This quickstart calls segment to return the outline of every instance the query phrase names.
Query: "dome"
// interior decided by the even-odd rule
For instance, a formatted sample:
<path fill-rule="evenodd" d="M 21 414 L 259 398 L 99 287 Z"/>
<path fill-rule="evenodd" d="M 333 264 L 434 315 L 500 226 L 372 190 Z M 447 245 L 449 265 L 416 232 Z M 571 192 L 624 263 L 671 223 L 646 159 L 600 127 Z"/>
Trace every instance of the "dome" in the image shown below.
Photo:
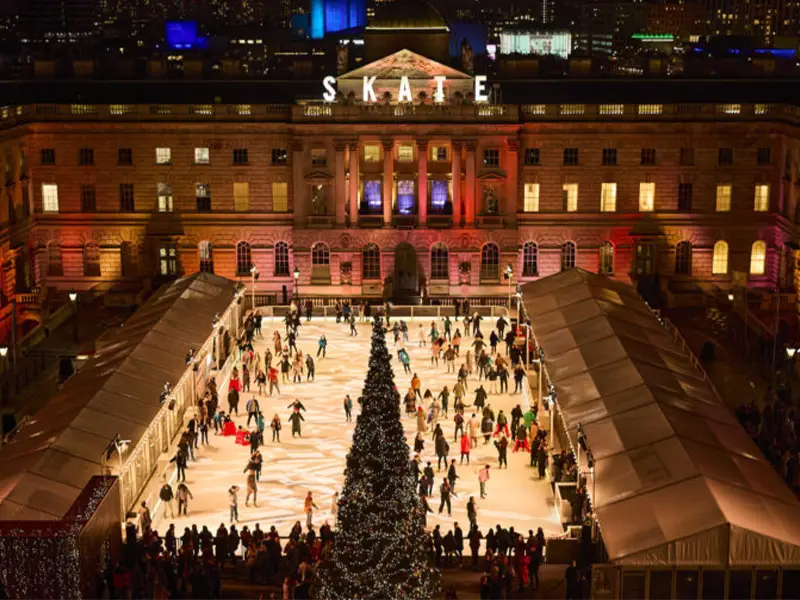
<path fill-rule="evenodd" d="M 369 23 L 367 29 L 396 30 L 436 30 L 449 31 L 448 25 L 441 13 L 431 5 L 423 0 L 397 0 L 383 5 L 378 10 L 376 15 Z"/>

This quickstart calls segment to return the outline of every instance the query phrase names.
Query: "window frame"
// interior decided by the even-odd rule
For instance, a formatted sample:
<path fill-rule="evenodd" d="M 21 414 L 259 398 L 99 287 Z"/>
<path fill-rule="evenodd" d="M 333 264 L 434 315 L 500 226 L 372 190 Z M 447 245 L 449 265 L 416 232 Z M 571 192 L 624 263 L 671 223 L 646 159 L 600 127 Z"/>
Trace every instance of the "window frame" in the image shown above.
<path fill-rule="evenodd" d="M 562 272 L 576 268 L 577 260 L 577 245 L 569 239 L 561 245 L 561 258 L 560 271 Z"/>
<path fill-rule="evenodd" d="M 770 193 L 771 191 L 769 183 L 759 183 L 754 186 L 754 204 L 753 206 L 754 212 L 768 212 L 770 208 Z"/>
<path fill-rule="evenodd" d="M 273 147 L 270 152 L 271 164 L 273 166 L 283 166 L 288 164 L 289 154 L 288 149 L 284 147 Z"/>
<path fill-rule="evenodd" d="M 156 157 L 156 165 L 164 166 L 168 166 L 172 164 L 171 147 L 156 147 L 155 151 Z"/>
<path fill-rule="evenodd" d="M 563 166 L 579 166 L 579 148 L 575 147 L 568 147 L 563 149 Z"/>
<path fill-rule="evenodd" d="M 483 151 L 482 164 L 483 168 L 495 169 L 500 167 L 500 148 L 484 148 Z"/>
<path fill-rule="evenodd" d="M 601 161 L 603 166 L 617 166 L 618 162 L 618 148 L 607 147 L 602 149 L 602 154 Z"/>
<path fill-rule="evenodd" d="M 250 184 L 246 181 L 234 181 L 233 186 L 234 212 L 248 212 L 250 209 Z"/>
<path fill-rule="evenodd" d="M 47 274 L 49 277 L 60 276 L 64 276 L 63 265 L 63 255 L 60 243 L 56 241 L 52 241 L 47 244 Z"/>
<path fill-rule="evenodd" d="M 523 186 L 523 213 L 538 213 L 540 209 L 540 199 L 541 187 L 539 182 L 525 182 Z M 529 190 L 532 193 L 529 195 Z"/>
<path fill-rule="evenodd" d="M 749 269 L 749 274 L 753 276 L 762 276 L 766 275 L 766 264 L 768 248 L 766 242 L 762 240 L 755 240 L 751 246 L 750 262 Z M 757 249 L 760 251 L 758 255 L 756 253 Z"/>
<path fill-rule="evenodd" d="M 494 242 L 487 242 L 481 247 L 480 264 L 480 281 L 499 281 L 500 277 L 500 247 Z"/>
<path fill-rule="evenodd" d="M 279 213 L 288 213 L 290 209 L 289 200 L 289 189 L 287 181 L 272 181 L 270 186 L 271 192 L 272 208 L 272 212 Z M 281 199 L 281 206 L 285 206 L 281 211 L 280 208 L 276 202 L 276 198 Z M 284 190 L 280 193 L 278 193 L 279 190 Z"/>
<path fill-rule="evenodd" d="M 407 164 L 414 162 L 414 150 L 413 145 L 409 144 L 399 144 L 397 147 L 397 158 L 398 162 Z"/>
<path fill-rule="evenodd" d="M 640 155 L 640 165 L 647 166 L 653 166 L 657 164 L 657 152 L 655 148 L 642 148 Z"/>
<path fill-rule="evenodd" d="M 579 184 L 576 182 L 562 183 L 562 195 L 563 211 L 567 213 L 576 212 L 578 211 L 579 194 Z"/>
<path fill-rule="evenodd" d="M 40 165 L 48 166 L 52 166 L 56 165 L 56 148 L 40 148 Z"/>
<path fill-rule="evenodd" d="M 178 275 L 178 257 L 176 244 L 172 243 L 163 243 L 159 245 L 159 275 L 163 277 L 173 277 Z"/>
<path fill-rule="evenodd" d="M 94 152 L 93 148 L 84 147 L 79 149 L 78 166 L 94 166 Z"/>
<path fill-rule="evenodd" d="M 381 262 L 380 249 L 376 244 L 371 242 L 365 245 L 362 251 L 362 279 L 366 281 L 380 281 L 381 277 Z"/>
<path fill-rule="evenodd" d="M 163 182 L 157 182 L 156 187 L 157 204 L 158 204 L 157 208 L 159 213 L 170 213 L 174 212 L 174 198 L 171 183 Z M 164 193 L 168 190 L 169 193 Z"/>
<path fill-rule="evenodd" d="M 733 166 L 734 162 L 734 149 L 730 147 L 719 147 L 718 150 L 718 157 L 717 166 Z"/>
<path fill-rule="evenodd" d="M 717 184 L 715 190 L 715 212 L 730 212 L 732 203 L 732 184 L 726 183 L 721 184 Z"/>
<path fill-rule="evenodd" d="M 601 193 L 600 212 L 616 212 L 618 183 L 616 182 L 601 182 Z M 609 199 L 611 202 L 611 207 L 609 207 Z"/>
<path fill-rule="evenodd" d="M 599 248 L 599 257 L 598 270 L 599 274 L 610 276 L 614 274 L 614 269 L 615 249 L 613 243 L 609 241 L 604 241 Z"/>
<path fill-rule="evenodd" d="M 677 201 L 677 210 L 680 212 L 691 212 L 693 199 L 693 182 L 678 182 Z"/>
<path fill-rule="evenodd" d="M 724 240 L 717 240 L 713 246 L 712 263 L 712 276 L 723 276 L 729 274 L 729 244 Z M 718 257 L 718 247 L 720 249 L 720 254 Z M 721 252 L 724 247 L 724 257 Z M 724 271 L 722 269 L 724 265 Z"/>
<path fill-rule="evenodd" d="M 376 144 L 365 144 L 363 147 L 363 158 L 364 162 L 369 163 L 376 163 L 380 162 L 380 157 L 381 149 L 380 145 Z"/>
<path fill-rule="evenodd" d="M 541 163 L 541 149 L 538 147 L 526 147 L 524 151 L 524 166 L 539 166 Z"/>
<path fill-rule="evenodd" d="M 126 148 L 118 148 L 118 153 L 117 162 L 118 166 L 133 166 L 133 149 L 129 147 Z"/>
<path fill-rule="evenodd" d="M 93 184 L 81 184 L 80 193 L 80 207 L 82 213 L 92 213 L 97 212 L 97 201 L 96 186 Z"/>
<path fill-rule="evenodd" d="M 430 256 L 431 280 L 449 280 L 449 249 L 444 242 L 437 242 L 431 247 Z"/>
<path fill-rule="evenodd" d="M 249 165 L 249 155 L 248 148 L 232 148 L 232 164 L 238 166 L 244 166 Z"/>
<path fill-rule="evenodd" d="M 236 244 L 236 276 L 250 276 L 250 271 L 253 265 L 252 258 L 252 248 L 249 242 L 241 240 Z"/>
<path fill-rule="evenodd" d="M 83 248 L 83 275 L 86 277 L 102 277 L 101 270 L 100 249 L 98 244 L 94 242 L 87 242 Z"/>
<path fill-rule="evenodd" d="M 119 184 L 119 211 L 122 213 L 135 213 L 135 190 L 134 183 L 124 182 Z"/>
<path fill-rule="evenodd" d="M 692 270 L 692 245 L 690 241 L 686 240 L 682 240 L 675 245 L 675 257 L 674 274 L 679 275 L 691 276 Z"/>
<path fill-rule="evenodd" d="M 199 241 L 198 248 L 199 271 L 214 274 L 213 247 L 210 241 L 206 240 Z"/>
<path fill-rule="evenodd" d="M 290 274 L 290 251 L 289 244 L 284 241 L 279 241 L 275 243 L 273 250 L 273 274 L 277 277 L 288 277 Z"/>
<path fill-rule="evenodd" d="M 522 270 L 522 275 L 525 277 L 535 277 L 539 275 L 538 269 L 539 259 L 539 249 L 537 243 L 529 240 L 524 243 L 522 249 L 522 261 L 523 265 Z"/>
<path fill-rule="evenodd" d="M 212 211 L 212 199 L 211 184 L 204 182 L 195 182 L 195 188 L 196 212 L 201 212 L 206 213 Z"/>
<path fill-rule="evenodd" d="M 639 187 L 639 212 L 655 212 L 655 182 L 640 182 Z"/>
<path fill-rule="evenodd" d="M 328 163 L 327 156 L 327 148 L 313 148 L 310 150 L 311 158 L 311 167 L 326 167 Z"/>

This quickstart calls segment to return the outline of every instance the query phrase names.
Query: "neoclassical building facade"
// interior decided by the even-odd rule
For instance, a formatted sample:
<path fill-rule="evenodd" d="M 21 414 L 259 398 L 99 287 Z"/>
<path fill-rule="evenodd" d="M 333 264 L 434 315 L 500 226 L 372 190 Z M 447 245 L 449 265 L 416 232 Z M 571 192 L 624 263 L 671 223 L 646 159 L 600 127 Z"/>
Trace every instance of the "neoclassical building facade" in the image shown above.
<path fill-rule="evenodd" d="M 394 297 L 400 301 L 453 296 L 506 296 L 505 269 L 511 264 L 515 284 L 577 266 L 623 280 L 650 281 L 660 293 L 677 293 L 698 287 L 727 289 L 746 280 L 751 287 L 791 289 L 797 233 L 800 144 L 798 108 L 778 101 L 666 102 L 657 96 L 608 102 L 599 82 L 596 99 L 571 93 L 571 81 L 563 81 L 560 102 L 542 101 L 535 82 L 516 88 L 516 103 L 476 102 L 480 86 L 502 90 L 504 83 L 484 82 L 405 50 L 337 78 L 335 101 L 323 103 L 324 83 L 315 81 L 294 103 L 271 102 L 269 96 L 249 103 L 25 102 L 0 110 L 0 145 L 5 164 L 5 202 L 1 203 L 4 302 L 21 293 L 59 290 L 133 292 L 167 278 L 202 270 L 252 283 L 251 268 L 259 270 L 256 292 L 280 303 L 293 294 L 320 297 Z M 361 98 L 366 77 L 375 91 L 375 102 Z M 407 84 L 406 99 L 397 93 Z"/>

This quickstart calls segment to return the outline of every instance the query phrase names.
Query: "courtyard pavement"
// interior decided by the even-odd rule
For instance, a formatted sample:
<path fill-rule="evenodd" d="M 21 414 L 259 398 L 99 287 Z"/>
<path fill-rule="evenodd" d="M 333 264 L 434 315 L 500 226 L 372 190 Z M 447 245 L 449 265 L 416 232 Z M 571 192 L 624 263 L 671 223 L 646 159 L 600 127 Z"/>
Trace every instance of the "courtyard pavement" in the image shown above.
<path fill-rule="evenodd" d="M 303 500 L 310 490 L 319 508 L 313 520 L 317 530 L 326 520 L 333 524 L 331 509 L 333 494 L 341 489 L 346 455 L 350 447 L 369 354 L 371 324 L 358 324 L 358 337 L 349 336 L 349 326 L 316 318 L 300 327 L 298 345 L 303 352 L 316 355 L 318 338 L 323 332 L 328 340 L 327 357 L 316 359 L 316 380 L 311 382 L 281 384 L 281 393 L 271 396 L 242 393 L 239 416 L 233 418 L 237 425 L 246 425 L 245 402 L 253 395 L 258 398 L 267 425 L 262 453 L 264 458 L 257 507 L 244 505 L 249 447 L 234 444 L 236 439 L 209 434 L 209 444 L 196 450 L 196 462 L 189 461 L 185 482 L 193 495 L 187 517 L 172 518 L 155 498 L 164 478 L 157 471 L 145 494 L 154 516 L 154 527 L 163 535 L 169 523 L 174 523 L 179 536 L 187 525 L 206 525 L 214 533 L 221 523 L 230 524 L 227 491 L 232 484 L 240 487 L 239 520 L 252 530 L 257 522 L 263 530 L 275 525 L 281 535 L 287 535 L 296 520 L 304 524 Z M 472 452 L 470 465 L 459 465 L 452 516 L 435 514 L 428 516 L 429 529 L 440 523 L 443 530 L 450 530 L 456 520 L 467 531 L 466 502 L 473 495 L 478 505 L 478 523 L 483 531 L 497 524 L 525 533 L 541 526 L 548 537 L 563 533 L 554 509 L 551 488 L 545 480 L 539 480 L 526 452 L 508 454 L 509 468 L 498 470 L 495 445 L 481 443 Z M 430 346 L 419 347 L 418 329 L 420 324 L 428 331 L 432 319 L 409 319 L 410 342 L 404 344 L 411 356 L 411 366 L 421 379 L 423 392 L 427 388 L 437 395 L 445 384 L 452 390 L 457 376 L 447 373 L 443 360 L 438 367 L 430 365 Z M 292 439 L 288 406 L 296 397 L 306 406 L 301 438 Z M 263 319 L 262 337 L 255 339 L 256 351 L 262 355 L 276 328 L 285 333 L 283 322 Z M 520 395 L 490 394 L 488 402 L 496 412 L 502 408 L 507 415 L 521 399 Z M 439 420 L 450 444 L 450 457 L 459 459 L 459 443 L 453 442 L 452 397 L 450 418 Z M 485 464 L 492 465 L 487 498 L 480 500 L 477 472 Z M 396 384 L 403 396 L 411 383 L 408 377 L 397 359 L 392 361 Z M 276 412 L 282 419 L 281 443 L 273 443 L 268 423 Z M 346 393 L 354 400 L 354 421 L 346 424 L 342 403 Z M 416 418 L 402 417 L 410 447 L 416 434 Z M 429 431 L 421 458 L 437 466 Z M 429 503 L 436 512 L 439 506 L 438 483 L 446 473 L 442 470 Z M 464 401 L 472 405 L 477 384 L 474 375 L 469 378 L 469 393 Z M 165 475 L 176 489 L 175 472 L 171 465 Z M 488 339 L 490 320 L 482 321 L 483 335 Z M 462 342 L 462 355 L 473 339 L 467 336 Z M 386 336 L 391 351 L 395 355 L 391 332 Z M 227 407 L 226 394 L 220 393 L 222 405 Z"/>

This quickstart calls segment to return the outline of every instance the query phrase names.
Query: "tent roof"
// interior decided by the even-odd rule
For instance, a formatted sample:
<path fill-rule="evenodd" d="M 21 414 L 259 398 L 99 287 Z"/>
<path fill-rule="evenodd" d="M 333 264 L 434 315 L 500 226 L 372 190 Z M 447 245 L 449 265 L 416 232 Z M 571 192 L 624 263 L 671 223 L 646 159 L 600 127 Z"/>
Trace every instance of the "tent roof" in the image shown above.
<path fill-rule="evenodd" d="M 539 344 L 544 348 L 547 372 L 557 392 L 558 407 L 573 447 L 577 447 L 577 428 L 581 424 L 595 461 L 594 503 L 610 560 L 619 564 L 800 564 L 800 503 L 761 454 L 683 346 L 678 343 L 631 286 L 577 268 L 523 286 L 523 301 Z"/>
<path fill-rule="evenodd" d="M 200 348 L 212 333 L 210 325 L 215 314 L 223 314 L 234 299 L 235 282 L 207 273 L 198 273 L 164 286 L 140 308 L 74 378 L 46 404 L 0 453 L 0 520 L 25 520 L 60 519 L 74 502 L 91 477 L 100 473 L 102 455 L 116 432 L 135 447 L 160 409 L 160 395 L 165 381 L 177 382 L 186 371 L 185 356 L 190 347 Z"/>

